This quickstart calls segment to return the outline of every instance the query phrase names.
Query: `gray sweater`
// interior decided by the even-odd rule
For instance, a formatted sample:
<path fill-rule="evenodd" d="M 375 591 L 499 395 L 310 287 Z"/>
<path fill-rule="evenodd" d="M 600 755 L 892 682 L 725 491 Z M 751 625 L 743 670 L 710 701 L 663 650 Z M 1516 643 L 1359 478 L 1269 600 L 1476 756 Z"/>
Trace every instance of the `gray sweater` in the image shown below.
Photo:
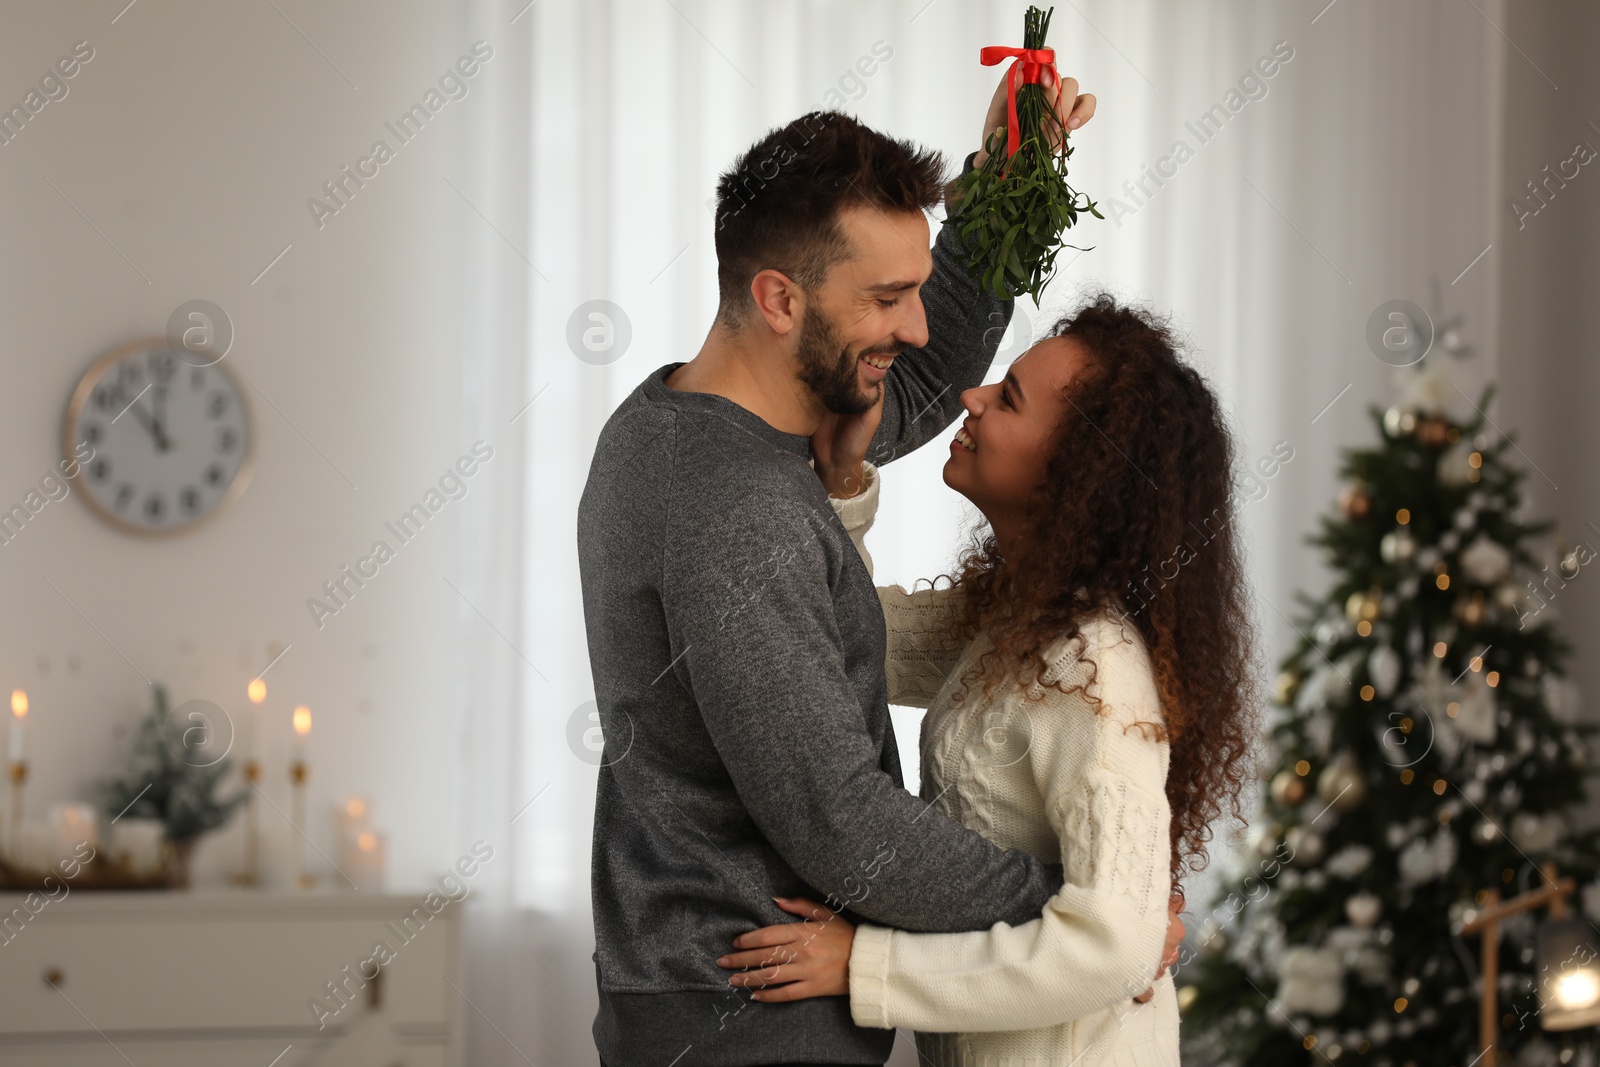
<path fill-rule="evenodd" d="M 999 847 L 904 790 L 884 677 L 885 623 L 872 579 L 809 466 L 809 438 L 780 431 L 723 396 L 667 388 L 675 363 L 656 369 L 615 411 L 602 430 L 579 508 L 578 547 L 589 655 L 604 738 L 593 825 L 592 895 L 600 1008 L 592 1032 L 608 1067 L 685 1067 L 795 1062 L 883 1064 L 892 1048 L 894 1031 L 856 1027 L 844 996 L 769 1005 L 751 1001 L 715 962 L 742 931 L 792 920 L 770 897 L 806 895 L 860 919 L 917 931 L 965 931 L 1033 920 L 1061 885 L 1060 868 Z M 956 257 L 955 228 L 942 226 L 933 248 L 934 272 L 922 289 L 930 343 L 895 360 L 886 379 L 884 414 L 868 458 L 882 465 L 947 429 L 960 412 L 959 393 L 981 382 L 1013 309 L 970 282 Z"/>

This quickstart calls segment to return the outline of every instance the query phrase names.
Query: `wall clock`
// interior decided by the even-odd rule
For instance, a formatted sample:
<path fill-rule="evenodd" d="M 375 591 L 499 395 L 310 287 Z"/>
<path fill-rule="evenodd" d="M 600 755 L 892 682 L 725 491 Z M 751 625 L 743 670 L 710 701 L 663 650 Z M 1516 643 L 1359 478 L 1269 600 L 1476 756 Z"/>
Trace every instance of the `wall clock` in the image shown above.
<path fill-rule="evenodd" d="M 76 479 L 84 499 L 97 514 L 123 531 L 154 537 L 186 532 L 219 512 L 243 493 L 253 468 L 252 420 L 240 382 L 220 361 L 201 367 L 177 357 L 165 337 L 148 337 L 119 346 L 97 361 L 78 383 L 67 409 L 63 444 L 69 459 L 83 442 L 94 448 L 92 458 L 82 465 Z"/>

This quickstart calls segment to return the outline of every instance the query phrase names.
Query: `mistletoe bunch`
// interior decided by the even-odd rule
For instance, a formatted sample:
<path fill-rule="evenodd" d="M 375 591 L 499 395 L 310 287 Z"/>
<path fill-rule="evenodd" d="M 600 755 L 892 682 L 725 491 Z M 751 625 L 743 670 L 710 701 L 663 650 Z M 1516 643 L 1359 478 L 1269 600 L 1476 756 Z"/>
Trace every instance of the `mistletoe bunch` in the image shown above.
<path fill-rule="evenodd" d="M 1026 81 L 1014 88 L 1016 148 L 1010 152 L 1011 132 L 1003 125 L 987 138 L 985 163 L 958 179 L 959 198 L 950 216 L 971 253 L 965 265 L 969 275 L 1001 299 L 1028 293 L 1037 304 L 1042 290 L 1054 274 L 1056 255 L 1063 246 L 1058 237 L 1086 212 L 1103 219 L 1094 202 L 1067 182 L 1067 162 L 1072 154 L 1067 130 L 1047 99 L 1042 82 Z M 1024 51 L 1043 49 L 1051 13 L 1030 5 L 1025 14 Z M 1002 54 L 1016 55 L 1016 49 L 995 49 L 993 62 Z M 1049 61 L 1034 68 L 1055 70 Z M 1032 66 L 1023 56 L 1016 63 Z"/>

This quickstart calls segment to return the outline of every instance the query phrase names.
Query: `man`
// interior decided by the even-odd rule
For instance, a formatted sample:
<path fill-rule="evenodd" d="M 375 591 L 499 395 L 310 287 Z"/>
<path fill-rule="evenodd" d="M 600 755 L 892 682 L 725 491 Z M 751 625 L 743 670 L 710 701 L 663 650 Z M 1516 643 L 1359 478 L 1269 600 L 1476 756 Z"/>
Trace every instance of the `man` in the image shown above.
<path fill-rule="evenodd" d="M 894 1033 L 854 1027 L 845 997 L 764 1006 L 731 986 L 715 961 L 739 932 L 788 919 L 771 898 L 806 894 L 877 922 L 913 930 L 972 930 L 1033 919 L 1062 883 L 1060 868 L 994 845 L 905 792 L 886 699 L 884 619 L 870 578 L 809 464 L 810 438 L 827 413 L 860 414 L 884 395 L 884 412 L 869 455 L 878 464 L 915 449 L 955 420 L 962 391 L 981 382 L 1014 308 L 967 279 L 954 227 L 943 227 L 930 255 L 926 211 L 948 197 L 941 156 L 879 134 L 836 111 L 810 113 L 758 141 L 719 181 L 716 229 L 720 299 L 716 320 L 694 360 L 659 367 L 619 407 L 602 430 L 579 510 L 578 543 L 588 645 L 605 742 L 594 819 L 592 886 L 600 1008 L 592 1029 L 604 1067 L 788 1064 L 883 1064 Z M 1068 79 L 1046 91 L 1062 121 L 1075 128 L 1092 115 L 1094 101 Z M 1004 80 L 989 107 L 984 143 L 1007 115 Z"/>

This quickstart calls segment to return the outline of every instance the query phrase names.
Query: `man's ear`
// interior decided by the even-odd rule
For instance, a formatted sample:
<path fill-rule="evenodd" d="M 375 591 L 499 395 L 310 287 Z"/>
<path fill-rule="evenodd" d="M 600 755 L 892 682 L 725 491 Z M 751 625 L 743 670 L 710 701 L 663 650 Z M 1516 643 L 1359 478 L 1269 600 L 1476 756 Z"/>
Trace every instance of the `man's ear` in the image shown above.
<path fill-rule="evenodd" d="M 775 333 L 786 334 L 795 329 L 804 313 L 805 298 L 799 287 L 786 275 L 775 269 L 768 268 L 757 273 L 751 284 L 751 294 L 758 311 Z"/>

